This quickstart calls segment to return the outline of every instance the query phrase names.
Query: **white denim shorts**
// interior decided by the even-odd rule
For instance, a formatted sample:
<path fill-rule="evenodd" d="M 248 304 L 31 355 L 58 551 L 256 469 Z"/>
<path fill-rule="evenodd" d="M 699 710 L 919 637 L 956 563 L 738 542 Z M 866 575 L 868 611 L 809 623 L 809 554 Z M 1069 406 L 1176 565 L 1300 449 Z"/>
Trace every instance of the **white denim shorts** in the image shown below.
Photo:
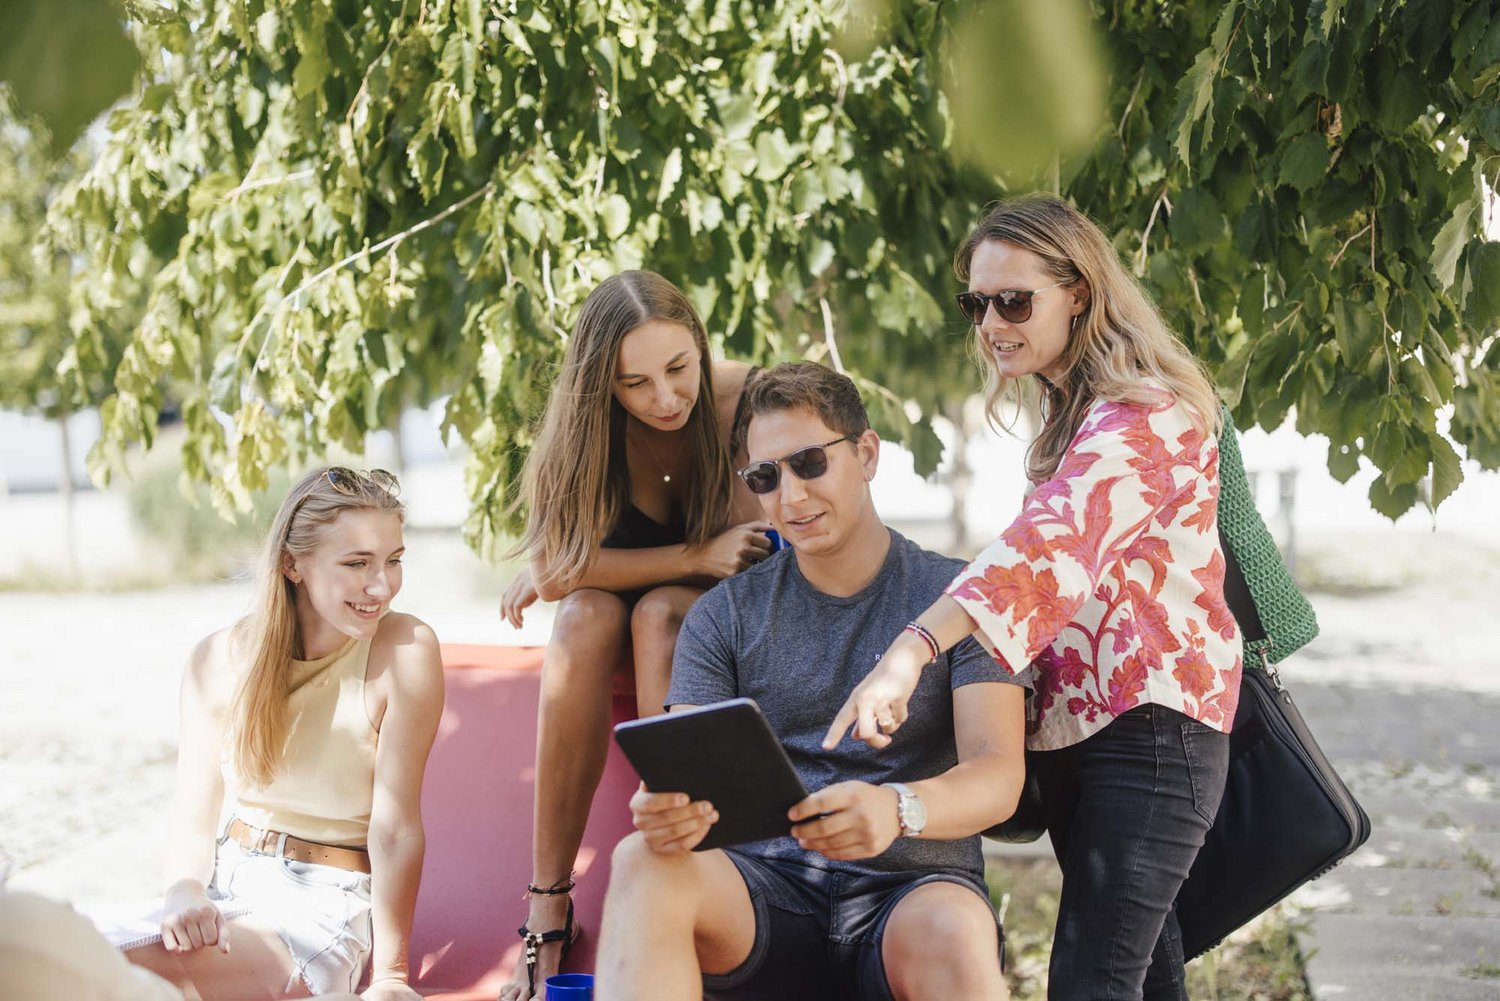
<path fill-rule="evenodd" d="M 297 974 L 314 995 L 335 992 L 356 992 L 369 960 L 372 941 L 370 875 L 329 866 L 302 862 L 246 851 L 234 840 L 223 839 L 218 846 L 215 873 L 208 893 L 226 913 L 248 913 L 275 927 L 297 965 Z"/>

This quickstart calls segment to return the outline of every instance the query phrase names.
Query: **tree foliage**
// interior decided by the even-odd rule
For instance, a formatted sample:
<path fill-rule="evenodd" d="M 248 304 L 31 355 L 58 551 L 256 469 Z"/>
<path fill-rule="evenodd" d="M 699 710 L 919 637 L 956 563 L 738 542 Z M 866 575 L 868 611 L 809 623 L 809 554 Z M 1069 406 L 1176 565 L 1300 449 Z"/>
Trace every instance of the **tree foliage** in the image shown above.
<path fill-rule="evenodd" d="M 1458 453 L 1439 431 L 1438 414 L 1451 408 L 1450 435 L 1487 468 L 1500 466 L 1500 318 L 1494 290 L 1500 287 L 1500 247 L 1482 237 L 1500 170 L 1500 20 L 1495 3 L 1456 0 L 1240 2 L 1178 5 L 1166 25 L 1154 5 L 1118 3 L 1107 12 L 1116 72 L 1115 126 L 1063 182 L 1072 196 L 1114 225 L 1119 245 L 1147 275 L 1170 317 L 1213 370 L 1240 423 L 1275 428 L 1294 407 L 1298 430 L 1330 438 L 1329 468 L 1347 481 L 1364 455 L 1382 472 L 1369 491 L 1373 507 L 1393 518 L 1416 503 L 1424 476 L 1436 507 L 1461 481 Z"/>
<path fill-rule="evenodd" d="M 679 5 L 541 0 L 183 0 L 171 11 L 141 0 L 129 8 L 144 64 L 137 93 L 109 117 L 110 138 L 93 170 L 52 213 L 56 241 L 83 258 L 89 281 L 74 285 L 75 330 L 110 324 L 143 280 L 151 294 L 103 408 L 105 435 L 90 468 L 106 478 L 132 442 L 150 443 L 163 403 L 179 399 L 188 433 L 184 462 L 230 503 L 265 482 L 265 470 L 391 425 L 402 407 L 449 395 L 445 425 L 470 445 L 471 535 L 482 543 L 495 535 L 576 306 L 601 277 L 625 267 L 651 266 L 685 287 L 729 355 L 764 361 L 810 353 L 834 356 L 863 383 L 881 429 L 901 436 L 930 470 L 938 448 L 925 417 L 977 385 L 961 358 L 966 327 L 948 305 L 951 251 L 986 201 L 1010 191 L 1054 185 L 1107 227 L 1218 378 L 1242 423 L 1276 424 L 1295 405 L 1300 429 L 1330 435 L 1332 468 L 1346 476 L 1362 454 L 1383 471 L 1371 501 L 1391 515 L 1411 506 L 1430 467 L 1434 504 L 1457 484 L 1457 455 L 1437 431 L 1437 412 L 1452 403 L 1451 434 L 1485 465 L 1500 465 L 1500 388 L 1494 364 L 1496 253 L 1481 238 L 1484 178 L 1495 179 L 1500 23 L 1489 0 L 1255 0 L 1183 5 L 1136 2 L 1040 4 L 720 0 Z"/>
<path fill-rule="evenodd" d="M 121 326 L 94 328 L 76 337 L 69 323 L 70 269 L 69 258 L 36 239 L 45 228 L 48 207 L 59 189 L 82 171 L 78 156 L 54 155 L 50 131 L 38 118 L 22 115 L 8 87 L 0 83 L 0 406 L 58 419 L 100 402 L 113 392 L 111 377 L 123 348 L 124 334 Z"/>

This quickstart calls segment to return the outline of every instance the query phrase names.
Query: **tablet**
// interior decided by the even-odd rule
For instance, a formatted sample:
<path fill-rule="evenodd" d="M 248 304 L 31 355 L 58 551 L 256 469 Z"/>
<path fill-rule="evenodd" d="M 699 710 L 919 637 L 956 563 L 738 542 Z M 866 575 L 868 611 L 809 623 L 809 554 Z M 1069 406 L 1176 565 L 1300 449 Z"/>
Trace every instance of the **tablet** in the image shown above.
<path fill-rule="evenodd" d="M 686 792 L 693 801 L 705 800 L 713 804 L 721 818 L 695 850 L 705 850 L 790 835 L 789 809 L 808 795 L 788 756 L 754 700 L 740 698 L 616 725 L 615 740 L 651 792 Z"/>

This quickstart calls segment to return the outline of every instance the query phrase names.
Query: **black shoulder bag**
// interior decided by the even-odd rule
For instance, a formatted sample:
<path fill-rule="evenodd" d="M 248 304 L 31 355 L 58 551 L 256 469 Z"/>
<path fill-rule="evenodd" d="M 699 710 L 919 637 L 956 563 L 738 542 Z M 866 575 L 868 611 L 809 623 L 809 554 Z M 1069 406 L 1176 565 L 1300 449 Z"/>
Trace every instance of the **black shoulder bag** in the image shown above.
<path fill-rule="evenodd" d="M 1176 902 L 1186 958 L 1196 957 L 1307 882 L 1327 872 L 1364 843 L 1372 832 L 1369 819 L 1321 751 L 1267 654 L 1269 642 L 1232 548 L 1225 542 L 1225 597 L 1243 633 L 1246 654 L 1239 703 L 1230 738 L 1230 759 L 1225 791 L 1214 823 Z"/>

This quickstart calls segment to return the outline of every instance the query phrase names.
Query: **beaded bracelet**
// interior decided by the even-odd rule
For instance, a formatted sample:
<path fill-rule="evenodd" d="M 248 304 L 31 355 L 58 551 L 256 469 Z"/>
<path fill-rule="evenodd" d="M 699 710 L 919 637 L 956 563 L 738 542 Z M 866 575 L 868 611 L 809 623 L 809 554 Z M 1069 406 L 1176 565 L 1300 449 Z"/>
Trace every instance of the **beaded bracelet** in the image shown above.
<path fill-rule="evenodd" d="M 909 632 L 916 635 L 925 642 L 929 649 L 931 654 L 929 661 L 937 659 L 941 652 L 939 645 L 930 630 L 918 622 L 914 621 L 909 623 L 904 627 L 903 632 Z"/>

